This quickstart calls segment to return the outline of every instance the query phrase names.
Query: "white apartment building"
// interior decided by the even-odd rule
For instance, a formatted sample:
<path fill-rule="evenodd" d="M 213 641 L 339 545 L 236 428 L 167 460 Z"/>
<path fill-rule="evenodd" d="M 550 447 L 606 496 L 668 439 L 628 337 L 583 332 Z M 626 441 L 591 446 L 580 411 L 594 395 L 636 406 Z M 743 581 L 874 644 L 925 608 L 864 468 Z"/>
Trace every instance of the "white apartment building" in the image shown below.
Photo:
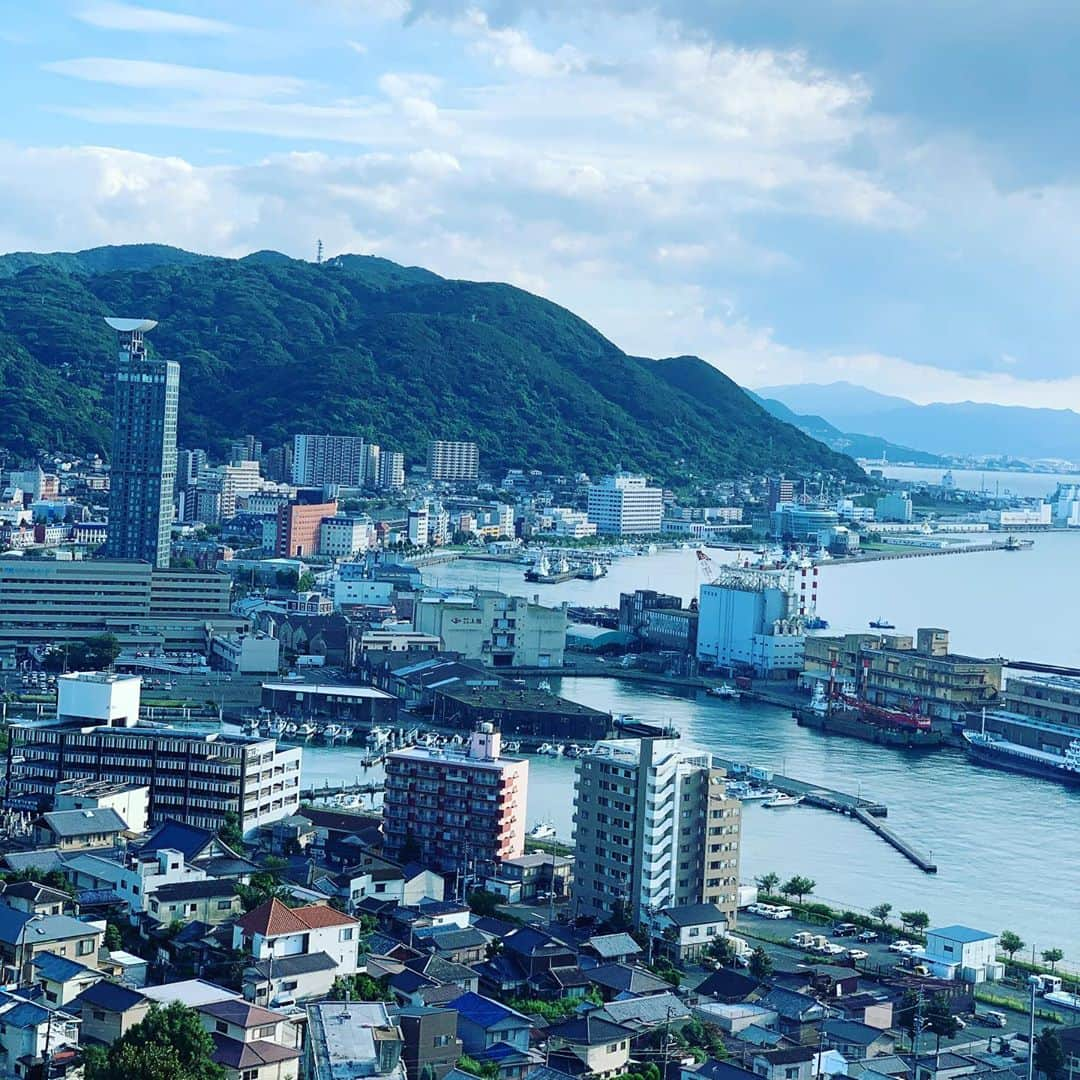
<path fill-rule="evenodd" d="M 384 490 L 398 490 L 405 486 L 404 454 L 397 452 L 383 450 L 379 456 L 377 488 Z"/>
<path fill-rule="evenodd" d="M 596 535 L 598 528 L 596 522 L 590 521 L 587 512 L 578 511 L 568 507 L 552 507 L 546 512 L 551 517 L 553 534 L 559 537 L 578 539 Z"/>
<path fill-rule="evenodd" d="M 573 896 L 575 914 L 607 918 L 621 908 L 635 925 L 649 923 L 662 908 L 703 903 L 716 903 L 731 926 L 736 919 L 741 803 L 726 796 L 723 771 L 712 768 L 710 755 L 681 753 L 675 739 L 605 739 L 578 760 L 575 798 L 575 862 Z"/>
<path fill-rule="evenodd" d="M 407 523 L 407 540 L 416 547 L 426 547 L 429 541 L 429 511 L 427 506 L 409 507 Z"/>
<path fill-rule="evenodd" d="M 663 510 L 663 489 L 648 486 L 645 476 L 619 473 L 602 479 L 588 489 L 587 518 L 595 524 L 600 535 L 627 535 L 660 533 Z"/>
<path fill-rule="evenodd" d="M 474 482 L 478 479 L 479 466 L 478 444 L 470 442 L 435 440 L 429 443 L 428 452 L 428 465 L 429 475 L 432 480 L 451 482 L 455 481 Z"/>
<path fill-rule="evenodd" d="M 209 523 L 230 519 L 236 514 L 239 500 L 258 492 L 263 485 L 258 461 L 240 461 L 230 464 L 205 468 L 199 473 L 198 484 L 200 499 L 200 516 L 205 522 L 214 512 L 202 515 L 203 502 L 209 508 L 211 504 L 209 500 L 202 500 L 202 495 L 217 496 L 216 505 L 217 520 Z"/>
<path fill-rule="evenodd" d="M 321 555 L 337 558 L 346 558 L 368 550 L 374 531 L 372 520 L 366 515 L 328 517 L 323 519 L 320 526 L 319 551 Z"/>
<path fill-rule="evenodd" d="M 314 434 L 299 434 L 294 436 L 293 444 L 292 481 L 295 485 L 317 487 L 329 484 L 337 484 L 347 486 L 360 486 L 364 483 L 367 455 L 363 438 L 354 436 Z"/>

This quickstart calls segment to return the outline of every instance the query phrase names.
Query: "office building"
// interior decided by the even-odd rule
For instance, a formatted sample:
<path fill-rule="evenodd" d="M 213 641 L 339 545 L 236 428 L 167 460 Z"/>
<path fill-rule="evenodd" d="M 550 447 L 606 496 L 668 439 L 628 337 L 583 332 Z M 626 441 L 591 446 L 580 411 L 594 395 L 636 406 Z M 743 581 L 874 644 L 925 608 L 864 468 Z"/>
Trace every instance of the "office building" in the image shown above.
<path fill-rule="evenodd" d="M 257 462 L 261 460 L 263 451 L 262 442 L 251 433 L 234 442 L 230 445 L 230 462 L 235 464 L 240 462 L 251 461 Z"/>
<path fill-rule="evenodd" d="M 675 740 L 666 738 L 603 740 L 578 760 L 575 796 L 575 864 L 572 890 L 575 914 L 605 919 L 620 912 L 637 925 L 648 923 L 663 908 L 704 903 L 716 904 L 732 925 L 737 911 L 741 803 L 726 796 L 723 771 L 712 767 L 709 754 L 681 754 Z"/>
<path fill-rule="evenodd" d="M 427 547 L 429 540 L 429 510 L 426 504 L 408 508 L 407 523 L 407 538 L 409 543 L 416 547 Z"/>
<path fill-rule="evenodd" d="M 330 484 L 358 487 L 364 483 L 366 456 L 364 439 L 357 436 L 301 434 L 294 436 L 292 462 L 292 482 L 298 486 L 321 487 Z"/>
<path fill-rule="evenodd" d="M 875 507 L 875 517 L 876 521 L 908 523 L 912 521 L 913 515 L 913 507 L 911 497 L 907 492 L 894 492 L 878 498 Z"/>
<path fill-rule="evenodd" d="M 119 333 L 119 345 L 113 406 L 113 431 L 110 467 L 109 523 L 107 550 L 109 557 L 142 559 L 157 567 L 169 566 L 173 501 L 177 462 L 176 436 L 180 372 L 177 362 L 149 358 L 142 336 L 158 324 L 153 320 L 106 318 L 107 324 Z"/>
<path fill-rule="evenodd" d="M 310 503 L 299 501 L 281 505 L 278 509 L 276 519 L 276 537 L 275 554 L 282 558 L 294 558 L 317 554 L 319 550 L 322 523 L 325 518 L 332 518 L 337 514 L 338 506 L 336 501 Z"/>
<path fill-rule="evenodd" d="M 0 645 L 27 646 L 87 638 L 105 633 L 116 635 L 122 646 L 145 650 L 160 649 L 205 651 L 208 632 L 243 628 L 245 621 L 230 614 L 231 579 L 227 575 L 195 570 L 157 569 L 144 562 L 101 560 L 39 560 L 22 557 L 0 557 Z"/>
<path fill-rule="evenodd" d="M 299 807 L 301 748 L 278 749 L 275 740 L 141 724 L 138 719 L 140 680 L 137 676 L 82 672 L 59 677 L 57 711 L 54 721 L 11 724 L 7 763 L 8 802 L 30 809 L 49 805 L 60 782 L 74 780 L 103 781 L 149 788 L 149 817 L 152 825 L 173 818 L 204 829 L 219 830 L 230 814 L 237 814 L 245 833 L 294 813 Z"/>
<path fill-rule="evenodd" d="M 486 723 L 472 734 L 468 746 L 460 750 L 413 747 L 389 753 L 386 758 L 386 783 L 383 814 L 384 851 L 388 858 L 414 862 L 443 871 L 489 873 L 499 860 L 518 857 L 524 853 L 528 761 L 501 756 L 501 734 Z"/>
<path fill-rule="evenodd" d="M 414 608 L 414 630 L 439 637 L 445 650 L 459 653 L 465 658 L 490 667 L 561 667 L 565 648 L 567 621 L 565 606 L 547 607 L 522 597 L 514 597 L 491 591 L 475 590 L 467 594 L 447 597 L 422 596 Z"/>
<path fill-rule="evenodd" d="M 264 474 L 268 480 L 277 483 L 287 482 L 291 479 L 293 450 L 291 444 L 270 447 L 266 452 L 264 458 Z"/>
<path fill-rule="evenodd" d="M 816 609 L 816 568 L 808 567 L 787 571 L 765 571 L 724 568 L 713 583 L 701 585 L 697 638 L 697 657 L 701 663 L 730 674 L 747 674 L 760 677 L 792 676 L 802 669 L 805 640 L 805 618 Z"/>
<path fill-rule="evenodd" d="M 201 502 L 199 519 L 208 524 L 217 524 L 224 520 L 229 520 L 237 513 L 238 501 L 260 490 L 264 483 L 260 474 L 260 466 L 258 460 L 235 460 L 229 464 L 204 468 L 198 478 L 198 489 Z"/>
<path fill-rule="evenodd" d="M 919 709 L 941 731 L 951 731 L 952 725 L 967 714 L 998 706 L 1002 682 L 1002 661 L 965 656 L 949 652 L 949 631 L 936 628 L 919 628 L 915 636 L 900 634 L 861 633 L 807 638 L 805 654 L 806 674 L 851 685 L 866 702 L 888 708 L 909 709 L 918 701 Z"/>
<path fill-rule="evenodd" d="M 183 491 L 196 486 L 200 476 L 209 466 L 206 451 L 201 449 L 183 449 L 178 451 L 178 462 L 176 482 L 177 491 Z"/>
<path fill-rule="evenodd" d="M 320 524 L 319 545 L 319 554 L 335 558 L 346 558 L 365 551 L 369 548 L 370 538 L 375 534 L 372 519 L 366 515 L 353 516 L 337 516 L 324 518 Z"/>
<path fill-rule="evenodd" d="M 405 485 L 404 454 L 397 452 L 383 450 L 379 456 L 377 487 L 382 490 L 401 490 Z"/>
<path fill-rule="evenodd" d="M 381 458 L 381 449 L 378 444 L 366 443 L 364 449 L 363 482 L 365 487 L 372 488 L 378 487 L 379 481 Z"/>
<path fill-rule="evenodd" d="M 477 444 L 472 442 L 437 440 L 432 440 L 428 447 L 428 469 L 430 479 L 434 481 L 457 482 L 477 482 L 479 473 L 479 457 Z"/>
<path fill-rule="evenodd" d="M 587 505 L 588 519 L 596 524 L 599 535 L 633 535 L 660 533 L 663 511 L 663 489 L 648 486 L 645 476 L 620 473 L 602 479 L 588 488 Z"/>
<path fill-rule="evenodd" d="M 767 508 L 771 511 L 775 511 L 779 506 L 792 504 L 795 499 L 794 482 L 783 477 L 771 477 L 768 482 Z"/>
<path fill-rule="evenodd" d="M 552 507 L 547 512 L 550 516 L 552 524 L 552 533 L 560 538 L 579 539 L 596 535 L 597 531 L 597 525 L 589 519 L 587 513 L 567 507 Z"/>
<path fill-rule="evenodd" d="M 770 514 L 771 533 L 775 538 L 788 540 L 798 543 L 821 544 L 822 535 L 839 525 L 839 515 L 835 510 L 818 507 L 783 504 Z"/>

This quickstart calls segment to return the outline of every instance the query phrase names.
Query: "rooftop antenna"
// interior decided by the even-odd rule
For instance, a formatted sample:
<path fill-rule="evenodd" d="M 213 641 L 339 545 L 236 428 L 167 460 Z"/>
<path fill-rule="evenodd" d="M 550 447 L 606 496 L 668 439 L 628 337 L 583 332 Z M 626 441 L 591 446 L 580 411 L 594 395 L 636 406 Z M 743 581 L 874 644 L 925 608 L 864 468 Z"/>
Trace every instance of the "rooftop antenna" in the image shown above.
<path fill-rule="evenodd" d="M 316 263 L 320 266 L 323 260 L 323 242 L 320 237 L 318 240 L 317 238 L 316 255 Z"/>

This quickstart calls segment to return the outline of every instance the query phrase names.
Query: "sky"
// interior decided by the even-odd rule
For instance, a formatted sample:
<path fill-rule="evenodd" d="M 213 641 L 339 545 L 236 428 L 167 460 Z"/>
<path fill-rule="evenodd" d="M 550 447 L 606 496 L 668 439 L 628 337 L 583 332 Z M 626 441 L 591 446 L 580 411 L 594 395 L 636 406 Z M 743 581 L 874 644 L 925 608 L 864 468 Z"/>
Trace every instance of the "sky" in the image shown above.
<path fill-rule="evenodd" d="M 628 352 L 655 356 L 699 354 L 746 386 L 845 380 L 920 402 L 974 400 L 1080 410 L 1080 373 L 1074 360 L 1080 275 L 1079 7 L 1068 0 L 355 0 L 161 0 L 156 7 L 109 0 L 43 0 L 5 5 L 0 31 L 0 250 L 74 250 L 107 243 L 161 242 L 228 257 L 270 247 L 301 259 L 352 251 L 375 254 L 453 277 L 512 282 L 575 310 Z"/>

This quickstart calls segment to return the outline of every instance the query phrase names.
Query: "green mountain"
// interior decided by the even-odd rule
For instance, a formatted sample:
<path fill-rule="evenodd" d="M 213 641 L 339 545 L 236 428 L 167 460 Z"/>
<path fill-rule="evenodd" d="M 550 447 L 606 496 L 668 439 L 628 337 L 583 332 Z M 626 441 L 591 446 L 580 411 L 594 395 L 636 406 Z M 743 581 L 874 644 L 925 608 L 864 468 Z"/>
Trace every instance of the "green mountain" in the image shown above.
<path fill-rule="evenodd" d="M 941 456 L 890 442 L 878 436 L 844 432 L 820 416 L 798 414 L 777 399 L 763 397 L 751 391 L 746 392 L 773 416 L 797 427 L 811 437 L 837 451 L 858 458 L 880 461 L 883 457 L 892 462 L 934 467 L 949 465 L 949 459 Z"/>
<path fill-rule="evenodd" d="M 580 318 L 550 302 L 508 285 L 446 280 L 428 271 L 366 256 L 344 256 L 318 265 L 263 251 L 239 260 L 217 259 L 150 244 L 69 254 L 0 256 L 0 444 L 21 455 L 40 448 L 108 452 L 108 380 L 116 345 L 102 315 L 153 317 L 161 324 L 147 337 L 152 348 L 181 363 L 180 442 L 221 451 L 235 435 L 251 432 L 273 445 L 302 430 L 360 434 L 421 460 L 429 438 L 474 438 L 487 467 L 533 466 L 547 470 L 602 472 L 621 463 L 672 483 L 693 476 L 703 479 L 775 469 L 859 476 L 857 465 L 765 412 L 721 372 L 693 356 L 658 361 L 626 355 Z"/>

